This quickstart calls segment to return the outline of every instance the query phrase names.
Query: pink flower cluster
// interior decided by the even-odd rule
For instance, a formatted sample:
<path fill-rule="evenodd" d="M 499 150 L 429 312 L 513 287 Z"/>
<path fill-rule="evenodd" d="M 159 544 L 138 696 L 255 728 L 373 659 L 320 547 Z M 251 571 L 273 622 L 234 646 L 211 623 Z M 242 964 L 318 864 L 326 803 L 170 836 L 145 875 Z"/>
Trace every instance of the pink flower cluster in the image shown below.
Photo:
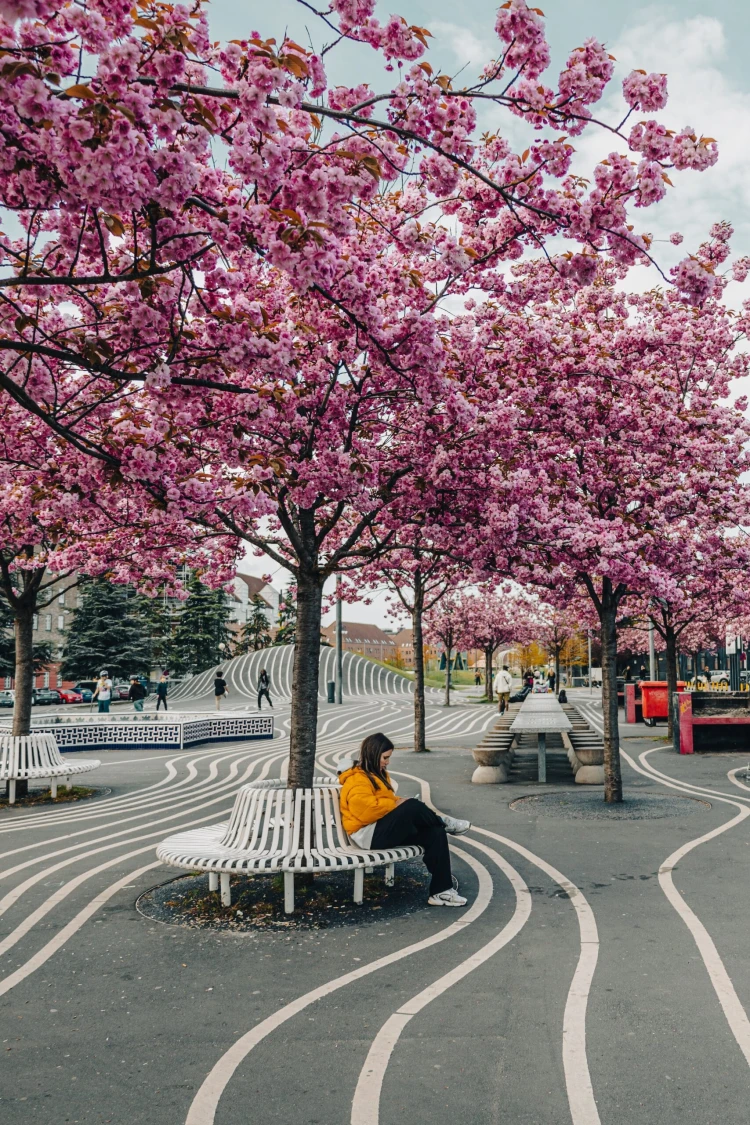
<path fill-rule="evenodd" d="M 634 70 L 623 80 L 623 94 L 630 107 L 645 112 L 655 112 L 665 107 L 668 99 L 667 90 L 667 74 L 650 73 L 640 70 Z"/>

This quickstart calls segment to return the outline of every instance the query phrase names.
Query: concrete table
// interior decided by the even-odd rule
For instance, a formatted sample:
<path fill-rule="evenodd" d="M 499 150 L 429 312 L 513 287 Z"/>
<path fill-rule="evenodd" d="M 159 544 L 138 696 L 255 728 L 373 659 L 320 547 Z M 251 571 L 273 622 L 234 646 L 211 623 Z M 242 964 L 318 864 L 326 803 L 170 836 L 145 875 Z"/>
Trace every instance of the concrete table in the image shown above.
<path fill-rule="evenodd" d="M 538 769 L 538 781 L 546 784 L 546 737 L 548 733 L 559 733 L 568 732 L 573 728 L 562 707 L 555 696 L 551 694 L 530 694 L 523 703 L 519 712 L 509 729 L 514 736 L 529 733 L 537 733 Z"/>

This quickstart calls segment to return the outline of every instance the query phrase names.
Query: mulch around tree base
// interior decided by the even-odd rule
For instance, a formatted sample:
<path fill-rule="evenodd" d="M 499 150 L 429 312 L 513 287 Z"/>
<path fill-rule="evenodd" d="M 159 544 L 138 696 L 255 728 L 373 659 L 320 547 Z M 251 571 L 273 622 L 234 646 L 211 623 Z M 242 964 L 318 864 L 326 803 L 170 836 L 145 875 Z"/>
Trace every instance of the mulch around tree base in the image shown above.
<path fill-rule="evenodd" d="M 16 802 L 10 807 L 4 788 L 0 790 L 0 809 L 21 809 L 36 806 L 41 806 L 65 804 L 95 797 L 103 797 L 111 794 L 111 789 L 73 786 L 67 791 L 61 784 L 56 798 L 51 798 L 51 791 L 48 786 L 40 789 L 31 789 L 26 797 L 17 797 Z"/>
<path fill-rule="evenodd" d="M 232 906 L 222 907 L 219 892 L 208 892 L 208 874 L 183 875 L 145 892 L 137 901 L 137 909 L 146 918 L 167 924 L 222 931 L 287 931 L 291 929 L 309 930 L 383 922 L 427 909 L 428 876 L 421 862 L 397 864 L 395 886 L 385 887 L 382 867 L 364 878 L 364 901 L 360 906 L 353 902 L 353 872 L 323 872 L 316 874 L 310 887 L 303 885 L 299 877 L 295 879 L 295 914 L 284 914 L 283 891 L 283 875 L 232 876 Z"/>
<path fill-rule="evenodd" d="M 523 796 L 510 803 L 511 810 L 544 816 L 552 816 L 572 820 L 587 819 L 610 821 L 659 819 L 685 816 L 711 807 L 710 802 L 696 798 L 676 796 L 642 795 L 627 797 L 619 804 L 605 804 L 601 791 L 595 792 L 564 792 Z"/>

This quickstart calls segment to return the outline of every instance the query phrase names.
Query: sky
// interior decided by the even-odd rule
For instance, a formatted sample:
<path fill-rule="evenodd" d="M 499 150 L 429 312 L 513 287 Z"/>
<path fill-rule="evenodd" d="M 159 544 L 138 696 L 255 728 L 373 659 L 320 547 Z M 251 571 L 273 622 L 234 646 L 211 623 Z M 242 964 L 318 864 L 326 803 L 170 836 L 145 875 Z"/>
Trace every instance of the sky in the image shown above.
<path fill-rule="evenodd" d="M 677 4 L 655 4 L 632 0 L 536 0 L 543 6 L 552 57 L 549 86 L 572 50 L 590 36 L 602 40 L 617 60 L 614 79 L 596 115 L 613 124 L 620 119 L 624 105 L 620 90 L 621 79 L 634 68 L 668 73 L 669 104 L 657 117 L 671 127 L 692 126 L 696 132 L 718 139 L 720 157 L 716 166 L 705 172 L 679 174 L 665 200 L 637 216 L 637 228 L 654 234 L 658 260 L 665 270 L 705 238 L 714 221 L 727 220 L 736 228 L 732 244 L 735 254 L 750 254 L 750 69 L 747 65 L 747 47 L 750 36 L 750 0 L 682 0 Z M 454 75 L 462 68 L 467 79 L 498 53 L 493 27 L 497 4 L 484 0 L 390 0 L 377 6 L 376 15 L 384 22 L 393 11 L 433 33 L 427 58 L 436 70 Z M 294 0 L 277 0 L 271 7 L 234 0 L 211 0 L 208 10 L 213 39 L 228 39 L 247 37 L 252 30 L 281 41 L 286 33 L 300 43 L 320 48 L 330 35 L 308 8 Z M 374 90 L 383 90 L 393 80 L 374 51 L 362 46 L 345 44 L 334 52 L 328 80 L 349 84 L 367 81 Z M 576 141 L 578 171 L 585 175 L 608 151 L 624 149 L 611 134 L 593 128 Z M 389 617 L 386 596 L 380 592 L 368 604 L 360 603 L 345 607 L 345 619 L 394 627 L 405 620 Z M 513 142 L 525 126 L 489 106 L 481 128 L 501 129 Z M 248 557 L 241 569 L 256 575 L 270 574 L 275 586 L 286 585 L 286 575 L 269 560 Z M 653 270 L 636 268 L 627 282 L 634 289 L 648 289 L 657 282 Z M 750 296 L 750 281 L 743 287 L 732 283 L 725 298 L 733 306 Z M 668 243 L 668 235 L 677 230 L 686 238 L 679 250 Z"/>

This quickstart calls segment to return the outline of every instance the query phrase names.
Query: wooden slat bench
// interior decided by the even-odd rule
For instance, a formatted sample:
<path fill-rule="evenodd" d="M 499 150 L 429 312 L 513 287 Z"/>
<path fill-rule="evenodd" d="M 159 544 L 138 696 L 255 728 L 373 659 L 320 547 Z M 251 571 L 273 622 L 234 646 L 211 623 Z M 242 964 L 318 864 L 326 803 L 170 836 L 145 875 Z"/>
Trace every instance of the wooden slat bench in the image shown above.
<path fill-rule="evenodd" d="M 62 777 L 69 789 L 70 777 L 90 771 L 100 766 L 100 760 L 81 762 L 65 761 L 60 753 L 54 733 L 32 733 L 28 735 L 15 736 L 8 734 L 0 734 L 0 781 L 8 782 L 9 804 L 14 804 L 16 799 L 16 782 L 22 780 L 50 779 L 52 798 L 57 796 L 58 779 Z"/>
<path fill-rule="evenodd" d="M 209 890 L 221 889 L 221 904 L 231 906 L 230 876 L 282 871 L 284 878 L 284 903 L 287 914 L 294 912 L 294 878 L 296 873 L 337 870 L 352 870 L 354 875 L 354 902 L 362 903 L 365 869 L 384 865 L 386 885 L 394 885 L 395 863 L 420 856 L 424 849 L 414 845 L 367 852 L 351 843 L 342 825 L 339 804 L 340 787 L 330 778 L 315 778 L 315 788 L 288 790 L 283 782 L 245 785 L 238 791 L 229 821 L 176 834 L 164 840 L 157 848 L 157 856 L 164 863 L 187 870 L 209 872 Z"/>

